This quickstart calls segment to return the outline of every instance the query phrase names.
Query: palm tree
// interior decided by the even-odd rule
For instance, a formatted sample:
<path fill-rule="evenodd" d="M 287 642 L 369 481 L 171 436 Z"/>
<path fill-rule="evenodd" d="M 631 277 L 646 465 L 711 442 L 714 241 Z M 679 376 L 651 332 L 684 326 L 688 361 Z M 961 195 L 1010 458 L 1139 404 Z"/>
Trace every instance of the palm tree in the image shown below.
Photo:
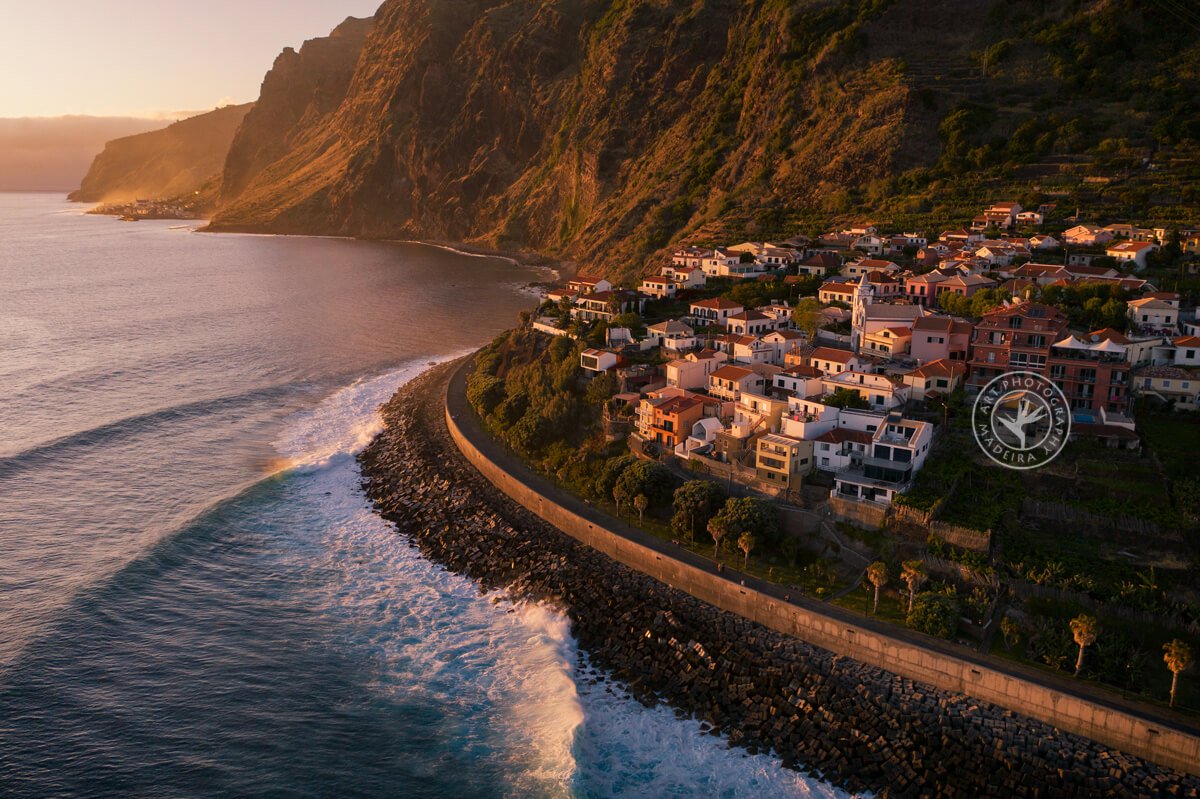
<path fill-rule="evenodd" d="M 738 545 L 744 554 L 744 569 L 748 568 L 748 559 L 750 553 L 756 545 L 756 538 L 751 532 L 744 532 L 738 539 Z"/>
<path fill-rule="evenodd" d="M 1175 703 L 1178 675 L 1192 665 L 1193 659 L 1191 650 L 1187 643 L 1179 639 L 1175 639 L 1163 646 L 1164 654 L 1164 661 L 1173 674 L 1170 695 L 1170 706 L 1173 707 Z"/>
<path fill-rule="evenodd" d="M 647 496 L 643 494 L 638 494 L 634 499 L 633 503 L 639 514 L 639 522 L 643 521 L 645 512 L 649 506 L 649 500 Z"/>
<path fill-rule="evenodd" d="M 887 584 L 889 578 L 886 564 L 881 561 L 876 561 L 868 566 L 866 570 L 866 576 L 868 580 L 874 587 L 874 600 L 873 613 L 877 613 L 880 589 Z"/>
<path fill-rule="evenodd" d="M 622 486 L 618 485 L 613 488 L 612 494 L 616 505 L 618 515 L 620 514 L 623 503 L 626 497 L 626 491 Z"/>
<path fill-rule="evenodd" d="M 1086 614 L 1082 614 L 1069 622 L 1074 639 L 1080 648 L 1075 668 L 1075 676 L 1078 676 L 1082 668 L 1084 658 L 1085 648 L 1093 644 L 1096 640 L 1100 630 L 1098 620 L 1094 617 Z"/>
<path fill-rule="evenodd" d="M 728 532 L 728 522 L 719 516 L 711 518 L 708 523 L 707 528 L 714 541 L 714 559 L 718 557 L 718 553 L 721 542 Z"/>
<path fill-rule="evenodd" d="M 909 594 L 908 611 L 911 612 L 914 604 L 915 594 L 929 577 L 922 560 L 910 560 L 902 562 L 902 579 L 907 585 Z"/>

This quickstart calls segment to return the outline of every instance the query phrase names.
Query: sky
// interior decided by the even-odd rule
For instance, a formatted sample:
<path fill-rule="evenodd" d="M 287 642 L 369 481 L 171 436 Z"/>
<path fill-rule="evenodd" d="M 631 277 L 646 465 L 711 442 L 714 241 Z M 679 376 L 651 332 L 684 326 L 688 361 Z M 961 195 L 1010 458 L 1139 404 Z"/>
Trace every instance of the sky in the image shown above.
<path fill-rule="evenodd" d="M 347 16 L 369 16 L 382 0 L 153 0 L 141 3 L 104 2 L 100 0 L 0 0 L 0 118 L 82 115 L 173 119 L 189 113 L 256 99 L 262 78 L 284 46 L 298 47 L 307 39 L 325 35 Z"/>

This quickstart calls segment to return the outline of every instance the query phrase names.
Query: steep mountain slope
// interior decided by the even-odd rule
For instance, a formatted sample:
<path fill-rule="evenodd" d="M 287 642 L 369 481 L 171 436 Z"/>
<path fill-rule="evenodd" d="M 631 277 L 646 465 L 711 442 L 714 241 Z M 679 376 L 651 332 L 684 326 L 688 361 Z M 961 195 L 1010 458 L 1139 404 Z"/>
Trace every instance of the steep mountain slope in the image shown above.
<path fill-rule="evenodd" d="M 1131 0 L 1069 1 L 870 0 L 854 3 L 772 0 L 389 0 L 380 8 L 339 106 L 333 112 L 293 115 L 295 126 L 257 147 L 256 169 L 245 170 L 231 152 L 223 209 L 211 227 L 380 237 L 407 236 L 473 241 L 503 248 L 533 248 L 577 259 L 613 275 L 640 273 L 646 258 L 676 239 L 785 235 L 863 213 L 900 224 L 958 218 L 1000 191 L 1028 201 L 1044 195 L 1113 209 L 1157 201 L 1160 216 L 1182 220 L 1200 210 L 1200 196 L 1192 183 L 1199 127 L 1200 45 L 1181 19 Z M 301 88 L 278 66 L 263 86 L 262 108 Z"/>
<path fill-rule="evenodd" d="M 329 114 L 337 110 L 344 99 L 373 20 L 349 17 L 327 36 L 306 41 L 298 52 L 289 46 L 280 54 L 262 84 L 259 101 L 247 115 L 228 152 L 221 184 L 221 195 L 226 198 L 235 198 L 259 174 L 295 146 L 304 132 L 322 125 Z"/>
<path fill-rule="evenodd" d="M 131 200 L 139 197 L 162 198 L 190 194 L 222 170 L 225 158 L 238 126 L 252 105 L 246 104 L 220 108 L 170 125 L 165 128 L 109 141 L 94 160 L 79 189 L 69 195 L 70 200 L 86 202 L 115 202 Z"/>

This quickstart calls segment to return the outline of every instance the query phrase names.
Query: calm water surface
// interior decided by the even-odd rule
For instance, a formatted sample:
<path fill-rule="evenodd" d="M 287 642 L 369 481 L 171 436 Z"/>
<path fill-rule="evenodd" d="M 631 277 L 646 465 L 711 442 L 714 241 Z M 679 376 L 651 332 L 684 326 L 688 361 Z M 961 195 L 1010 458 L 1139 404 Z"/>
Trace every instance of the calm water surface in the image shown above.
<path fill-rule="evenodd" d="M 545 273 L 428 247 L 325 239 L 204 235 L 176 222 L 123 223 L 85 215 L 52 195 L 0 195 L 0 795 L 17 797 L 392 796 L 827 796 L 830 788 L 781 769 L 771 757 L 744 755 L 663 709 L 645 709 L 581 666 L 564 617 L 546 608 L 493 604 L 470 584 L 423 559 L 371 512 L 356 489 L 354 454 L 378 428 L 377 406 L 428 363 L 470 350 L 505 328 L 534 300 L 522 287 Z"/>

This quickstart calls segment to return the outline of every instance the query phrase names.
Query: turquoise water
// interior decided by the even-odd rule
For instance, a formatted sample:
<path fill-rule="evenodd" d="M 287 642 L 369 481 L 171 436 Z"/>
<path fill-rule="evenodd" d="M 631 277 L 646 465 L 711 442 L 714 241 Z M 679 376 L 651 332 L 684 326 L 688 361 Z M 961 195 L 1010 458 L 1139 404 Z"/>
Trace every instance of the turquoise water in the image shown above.
<path fill-rule="evenodd" d="M 354 455 L 378 428 L 377 406 L 428 363 L 467 351 L 506 327 L 533 299 L 521 285 L 546 275 L 506 263 L 412 245 L 269 237 L 203 235 L 172 222 L 123 223 L 83 215 L 53 196 L 0 195 L 0 541 L 0 796 L 78 796 L 832 796 L 829 787 L 785 771 L 769 756 L 748 756 L 663 709 L 644 709 L 582 663 L 564 617 L 552 609 L 497 602 L 423 558 L 368 509 L 358 490 Z"/>

